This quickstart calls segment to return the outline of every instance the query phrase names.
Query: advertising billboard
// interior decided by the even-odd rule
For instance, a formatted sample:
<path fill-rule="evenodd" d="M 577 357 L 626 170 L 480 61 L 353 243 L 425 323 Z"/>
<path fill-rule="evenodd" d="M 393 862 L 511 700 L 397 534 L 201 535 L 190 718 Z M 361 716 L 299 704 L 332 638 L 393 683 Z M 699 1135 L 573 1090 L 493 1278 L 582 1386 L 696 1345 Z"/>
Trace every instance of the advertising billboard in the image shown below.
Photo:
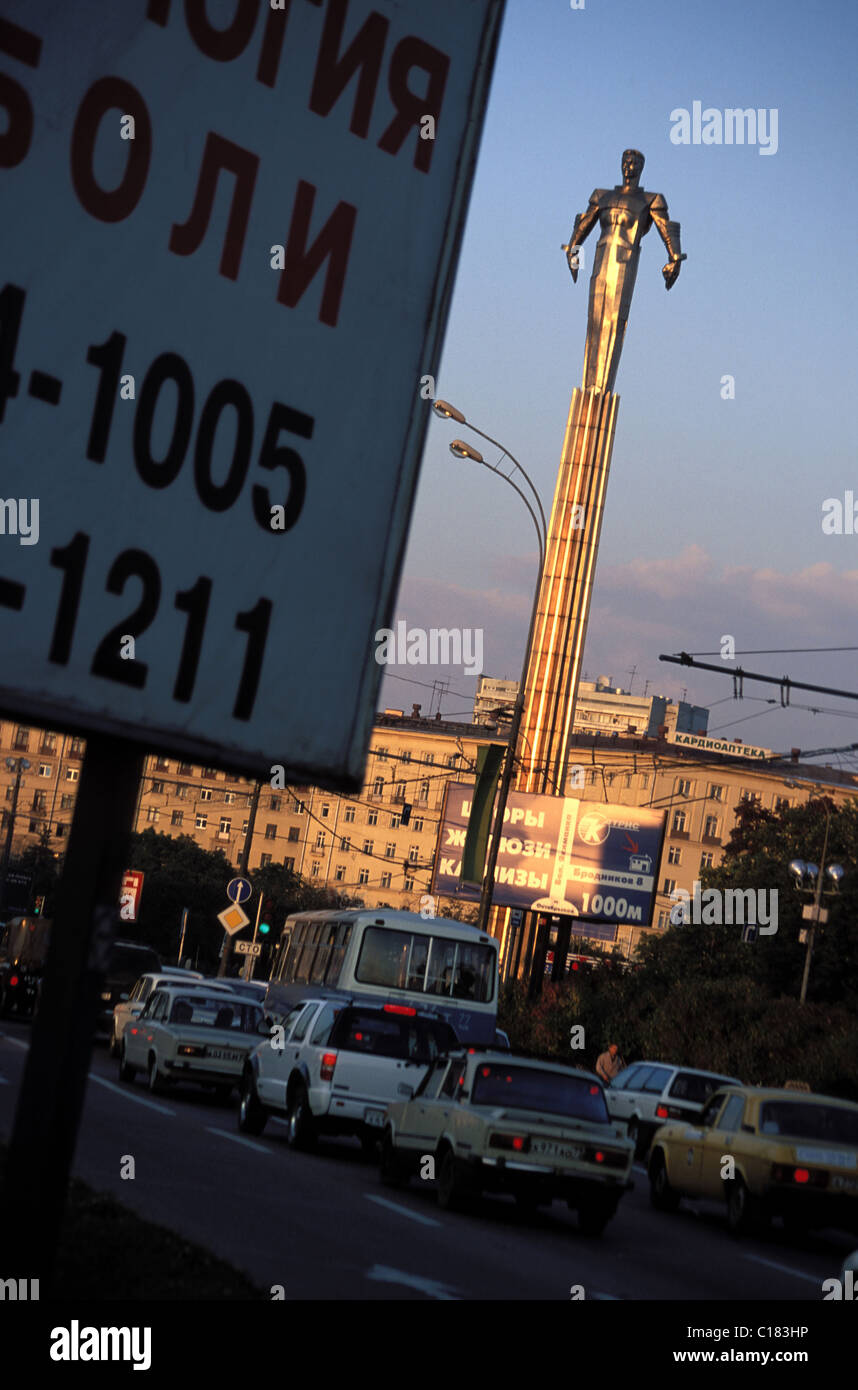
<path fill-rule="evenodd" d="M 495 905 L 577 917 L 594 922 L 649 924 L 651 918 L 666 817 L 665 811 L 512 791 L 509 795 L 497 862 L 493 900 Z M 461 863 L 474 789 L 474 783 L 450 783 L 446 791 L 433 872 L 432 892 L 471 903 L 480 900 L 480 887 L 460 880 Z"/>

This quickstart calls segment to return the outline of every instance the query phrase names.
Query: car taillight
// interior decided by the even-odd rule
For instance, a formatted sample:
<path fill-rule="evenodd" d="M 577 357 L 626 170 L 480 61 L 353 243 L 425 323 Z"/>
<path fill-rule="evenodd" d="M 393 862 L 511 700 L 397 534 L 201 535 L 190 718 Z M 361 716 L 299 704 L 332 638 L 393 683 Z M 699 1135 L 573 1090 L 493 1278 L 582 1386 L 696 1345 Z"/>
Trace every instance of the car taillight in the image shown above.
<path fill-rule="evenodd" d="M 659 1118 L 668 1118 L 668 1108 L 664 1105 L 658 1105 L 656 1108 L 656 1116 Z"/>
<path fill-rule="evenodd" d="M 810 1174 L 808 1170 L 803 1168 L 796 1168 L 793 1175 L 793 1179 L 796 1183 L 805 1184 L 809 1182 L 810 1178 Z"/>
<path fill-rule="evenodd" d="M 337 1052 L 324 1053 L 321 1060 L 320 1078 L 324 1081 L 332 1081 L 337 1059 Z"/>
<path fill-rule="evenodd" d="M 10 987 L 17 987 L 20 981 L 20 977 L 16 975 L 12 975 L 9 980 Z"/>
<path fill-rule="evenodd" d="M 402 1005 L 387 1004 L 383 1006 L 383 1011 L 385 1012 L 410 1016 L 416 1016 L 417 1011 L 414 1007 Z"/>
<path fill-rule="evenodd" d="M 594 1156 L 596 1163 L 603 1163 L 605 1159 L 605 1156 L 603 1152 L 599 1150 L 596 1150 Z"/>
<path fill-rule="evenodd" d="M 489 1147 L 511 1150 L 518 1152 L 528 1152 L 530 1147 L 529 1137 L 500 1133 L 492 1133 L 489 1138 Z"/>

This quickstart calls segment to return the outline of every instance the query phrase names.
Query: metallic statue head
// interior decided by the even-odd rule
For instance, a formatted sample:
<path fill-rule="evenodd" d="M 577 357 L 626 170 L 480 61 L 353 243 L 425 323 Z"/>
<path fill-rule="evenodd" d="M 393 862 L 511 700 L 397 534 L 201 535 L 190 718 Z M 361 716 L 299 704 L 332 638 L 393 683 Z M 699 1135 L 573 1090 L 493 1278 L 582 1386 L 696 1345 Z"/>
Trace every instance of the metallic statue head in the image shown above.
<path fill-rule="evenodd" d="M 623 152 L 622 159 L 622 172 L 625 183 L 635 183 L 639 181 L 645 163 L 645 157 L 640 151 L 633 149 L 628 149 Z"/>

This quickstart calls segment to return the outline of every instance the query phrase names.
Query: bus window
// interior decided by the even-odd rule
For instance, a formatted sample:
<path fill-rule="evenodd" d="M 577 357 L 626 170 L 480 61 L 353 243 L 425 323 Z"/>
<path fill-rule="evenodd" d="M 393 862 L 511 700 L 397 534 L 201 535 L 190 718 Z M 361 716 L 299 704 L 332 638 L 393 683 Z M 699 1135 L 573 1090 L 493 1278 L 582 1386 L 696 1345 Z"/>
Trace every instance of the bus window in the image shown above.
<path fill-rule="evenodd" d="M 368 927 L 364 933 L 360 954 L 355 970 L 355 978 L 363 983 L 390 988 L 405 988 L 405 973 L 412 940 L 411 934 L 393 930 Z"/>
<path fill-rule="evenodd" d="M 285 950 L 279 979 L 285 984 L 294 981 L 296 964 L 301 952 L 304 940 L 309 924 L 305 922 L 295 924 L 291 937 Z"/>
<path fill-rule="evenodd" d="M 339 924 L 333 923 L 323 927 L 319 946 L 314 960 L 310 977 L 310 982 L 316 984 L 324 983 L 331 953 L 335 940 Z"/>
<path fill-rule="evenodd" d="M 492 959 L 483 946 L 476 946 L 460 942 L 455 967 L 452 993 L 455 998 L 486 1002 L 492 998 L 493 983 L 492 976 Z"/>
<path fill-rule="evenodd" d="M 350 922 L 337 924 L 336 936 L 331 951 L 324 982 L 329 986 L 334 988 L 338 985 L 341 973 L 346 950 L 351 934 L 353 924 Z"/>
<path fill-rule="evenodd" d="M 458 942 L 432 937 L 431 942 L 430 958 L 426 979 L 426 992 L 432 994 L 450 996 L 452 989 Z"/>
<path fill-rule="evenodd" d="M 407 969 L 407 981 L 406 988 L 412 991 L 423 992 L 431 938 L 419 937 L 413 937 L 410 957 Z"/>
<path fill-rule="evenodd" d="M 293 978 L 297 983 L 308 983 L 318 941 L 322 928 L 320 923 L 312 924 L 307 924 L 303 948 L 296 965 Z"/>

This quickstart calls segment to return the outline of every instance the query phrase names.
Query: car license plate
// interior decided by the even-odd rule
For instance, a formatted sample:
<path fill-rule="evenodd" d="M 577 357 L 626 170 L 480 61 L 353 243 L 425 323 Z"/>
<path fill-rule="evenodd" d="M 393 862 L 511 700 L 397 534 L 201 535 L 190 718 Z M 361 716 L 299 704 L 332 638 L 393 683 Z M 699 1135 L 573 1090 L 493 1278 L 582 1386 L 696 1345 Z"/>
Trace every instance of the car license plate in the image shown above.
<path fill-rule="evenodd" d="M 831 1177 L 830 1188 L 835 1191 L 853 1193 L 858 1193 L 858 1178 L 849 1178 L 836 1174 Z"/>
<path fill-rule="evenodd" d="M 207 1057 L 219 1060 L 234 1061 L 240 1060 L 242 1054 L 235 1050 L 225 1048 L 209 1047 L 206 1053 Z"/>
<path fill-rule="evenodd" d="M 796 1148 L 796 1155 L 799 1162 L 814 1164 L 823 1164 L 834 1167 L 855 1169 L 858 1164 L 858 1155 L 854 1152 L 847 1152 L 810 1147 Z"/>
<path fill-rule="evenodd" d="M 562 1144 L 556 1142 L 540 1139 L 534 1139 L 531 1144 L 531 1153 L 540 1157 L 572 1161 L 581 1159 L 584 1151 L 582 1145 Z"/>
<path fill-rule="evenodd" d="M 364 1122 L 369 1126 L 379 1128 L 383 1126 L 385 1114 L 385 1110 L 373 1109 L 366 1109 L 364 1112 Z"/>

